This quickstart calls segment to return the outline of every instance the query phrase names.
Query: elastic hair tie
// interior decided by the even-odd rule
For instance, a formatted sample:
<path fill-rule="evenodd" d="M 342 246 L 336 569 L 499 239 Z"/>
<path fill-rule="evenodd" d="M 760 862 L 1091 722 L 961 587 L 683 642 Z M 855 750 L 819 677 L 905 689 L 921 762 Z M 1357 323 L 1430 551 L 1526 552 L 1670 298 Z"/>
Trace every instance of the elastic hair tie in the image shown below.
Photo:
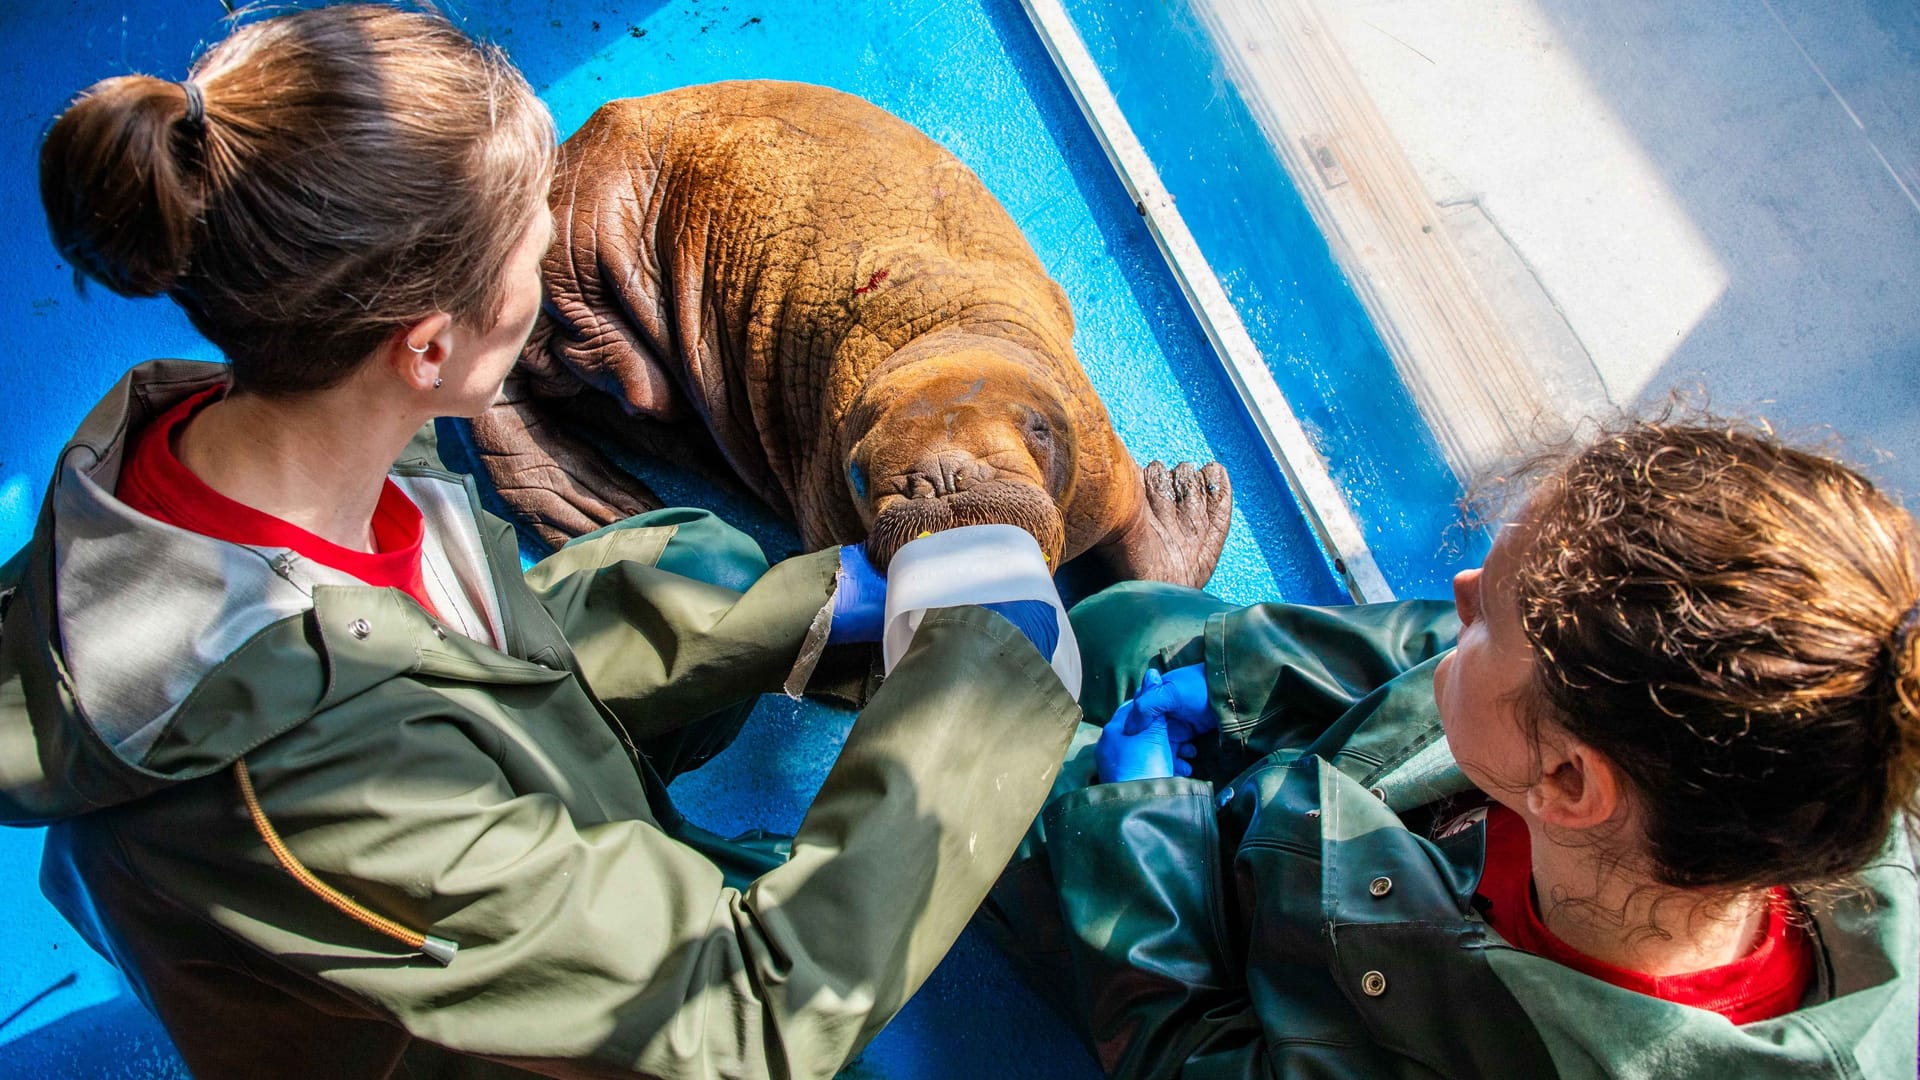
<path fill-rule="evenodd" d="M 186 95 L 186 112 L 181 121 L 189 126 L 197 128 L 204 126 L 205 116 L 205 105 L 203 93 L 200 87 L 190 79 L 176 82 Z"/>
<path fill-rule="evenodd" d="M 1916 601 L 1913 605 L 1908 608 L 1897 625 L 1892 636 L 1892 643 L 1895 649 L 1903 648 L 1920 624 L 1920 601 Z"/>

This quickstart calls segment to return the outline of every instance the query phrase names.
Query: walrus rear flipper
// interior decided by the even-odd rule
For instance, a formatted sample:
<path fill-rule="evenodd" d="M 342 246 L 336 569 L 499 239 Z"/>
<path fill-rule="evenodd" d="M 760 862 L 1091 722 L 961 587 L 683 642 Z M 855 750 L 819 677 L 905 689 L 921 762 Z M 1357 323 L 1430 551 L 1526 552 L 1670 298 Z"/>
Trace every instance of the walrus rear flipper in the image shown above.
<path fill-rule="evenodd" d="M 1108 541 L 1094 549 L 1122 579 L 1158 580 L 1197 589 L 1203 588 L 1211 577 L 1225 543 L 1231 516 L 1231 486 L 1224 468 L 1215 462 L 1196 469 L 1191 463 L 1181 463 L 1171 469 L 1156 460 L 1140 471 L 1142 494 L 1139 512 Z"/>
<path fill-rule="evenodd" d="M 597 449 L 550 422 L 553 404 L 537 401 L 518 377 L 506 382 L 500 400 L 468 423 L 476 457 L 518 530 L 555 549 L 573 537 L 663 505 L 640 480 L 620 470 Z"/>

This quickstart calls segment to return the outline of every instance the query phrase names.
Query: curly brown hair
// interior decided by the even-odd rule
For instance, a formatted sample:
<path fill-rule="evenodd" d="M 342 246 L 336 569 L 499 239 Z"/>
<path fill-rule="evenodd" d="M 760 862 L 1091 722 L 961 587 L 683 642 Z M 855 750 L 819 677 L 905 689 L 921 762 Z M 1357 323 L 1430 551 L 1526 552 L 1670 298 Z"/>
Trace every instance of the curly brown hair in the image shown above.
<path fill-rule="evenodd" d="M 1524 630 L 1536 653 L 1534 710 L 1608 756 L 1633 781 L 1656 881 L 1685 889 L 1828 884 L 1862 868 L 1879 851 L 1897 814 L 1914 809 L 1920 766 L 1920 547 L 1912 518 L 1870 482 L 1837 460 L 1787 446 L 1753 427 L 1642 422 L 1604 435 L 1554 463 L 1527 501 L 1528 554 L 1514 578 Z"/>
<path fill-rule="evenodd" d="M 337 384 L 401 327 L 440 310 L 478 328 L 490 327 L 505 297 L 501 269 L 535 212 L 544 208 L 557 151 L 552 118 L 500 49 L 475 43 L 440 14 L 375 4 L 344 4 L 278 15 L 242 25 L 201 58 L 182 84 L 136 74 L 104 79 L 85 90 L 48 129 L 40 154 L 41 195 L 55 246 L 78 272 L 125 296 L 170 295 L 230 361 L 237 390 L 287 395 Z"/>

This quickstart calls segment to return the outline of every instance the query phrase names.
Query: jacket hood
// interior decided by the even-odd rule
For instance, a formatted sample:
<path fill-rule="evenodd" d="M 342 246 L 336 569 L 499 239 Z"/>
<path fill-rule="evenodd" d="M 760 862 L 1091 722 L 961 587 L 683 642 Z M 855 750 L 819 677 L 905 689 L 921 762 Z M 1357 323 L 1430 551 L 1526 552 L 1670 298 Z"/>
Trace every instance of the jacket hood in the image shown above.
<path fill-rule="evenodd" d="M 342 632 L 349 625 L 378 625 L 398 636 L 406 626 L 431 629 L 424 613 L 410 600 L 279 548 L 247 546 L 213 539 L 153 520 L 125 506 L 113 495 L 131 433 L 186 396 L 228 381 L 225 365 L 165 359 L 136 367 L 97 404 L 62 451 L 29 547 L 8 566 L 0 597 L 0 823 L 39 824 L 137 799 L 170 784 L 211 774 L 325 707 L 395 674 L 420 667 L 412 639 Z M 463 515 L 472 534 L 472 504 L 466 486 L 445 473 L 394 477 L 427 515 Z M 364 617 L 375 610 L 390 616 L 373 623 Z M 500 626 L 497 607 L 484 616 Z M 330 610 L 355 613 L 329 620 Z"/>

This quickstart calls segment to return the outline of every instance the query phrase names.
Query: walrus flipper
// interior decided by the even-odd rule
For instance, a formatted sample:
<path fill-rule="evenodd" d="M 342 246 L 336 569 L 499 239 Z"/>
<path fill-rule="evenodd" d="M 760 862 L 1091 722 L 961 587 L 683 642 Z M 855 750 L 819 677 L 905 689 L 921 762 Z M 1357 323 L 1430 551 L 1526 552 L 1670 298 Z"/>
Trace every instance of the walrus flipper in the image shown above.
<path fill-rule="evenodd" d="M 1138 515 L 1111 540 L 1095 549 L 1122 578 L 1162 581 L 1198 589 L 1204 587 L 1211 577 L 1225 543 L 1231 515 L 1231 486 L 1225 469 L 1216 462 L 1199 468 L 1183 462 L 1171 469 L 1156 460 L 1140 471 L 1144 490 Z"/>
<path fill-rule="evenodd" d="M 639 479 L 623 472 L 596 448 L 566 432 L 548 420 L 551 407 L 534 400 L 519 379 L 509 379 L 499 401 L 469 423 L 475 454 L 517 527 L 555 549 L 573 537 L 664 505 Z"/>

